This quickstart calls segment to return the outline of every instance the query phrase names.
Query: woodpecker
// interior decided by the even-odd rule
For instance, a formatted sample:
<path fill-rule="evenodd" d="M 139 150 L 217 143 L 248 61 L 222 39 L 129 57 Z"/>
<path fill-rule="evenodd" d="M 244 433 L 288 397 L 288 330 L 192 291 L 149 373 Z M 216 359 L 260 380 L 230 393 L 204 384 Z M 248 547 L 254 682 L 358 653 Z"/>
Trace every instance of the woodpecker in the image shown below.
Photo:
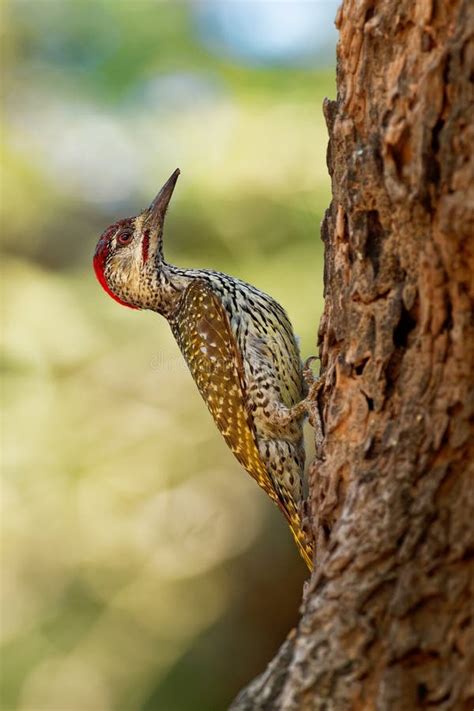
<path fill-rule="evenodd" d="M 313 543 L 303 524 L 304 517 L 303 476 L 305 458 L 302 427 L 309 401 L 306 397 L 308 388 L 309 368 L 303 369 L 297 342 L 290 322 L 283 308 L 271 297 L 244 281 L 213 270 L 180 268 L 166 262 L 163 255 L 163 233 L 166 212 L 180 171 L 176 169 L 148 208 L 137 216 L 119 220 L 107 228 L 100 237 L 93 260 L 96 277 L 107 293 L 120 304 L 135 309 L 149 309 L 165 317 L 201 394 L 219 430 L 235 457 L 278 506 L 286 518 L 300 553 L 311 571 L 313 563 Z"/>

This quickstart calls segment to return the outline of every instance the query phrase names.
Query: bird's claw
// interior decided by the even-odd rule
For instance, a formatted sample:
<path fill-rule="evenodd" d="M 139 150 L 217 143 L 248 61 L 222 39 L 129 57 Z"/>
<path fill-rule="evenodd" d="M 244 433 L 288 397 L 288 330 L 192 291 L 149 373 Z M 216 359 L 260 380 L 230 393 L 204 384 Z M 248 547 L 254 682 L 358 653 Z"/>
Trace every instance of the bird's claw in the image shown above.
<path fill-rule="evenodd" d="M 311 365 L 313 361 L 320 360 L 320 356 L 314 356 L 314 355 L 307 358 L 304 363 L 302 373 L 303 371 L 303 376 L 306 386 L 310 389 L 317 379 L 314 375 L 312 370 Z"/>

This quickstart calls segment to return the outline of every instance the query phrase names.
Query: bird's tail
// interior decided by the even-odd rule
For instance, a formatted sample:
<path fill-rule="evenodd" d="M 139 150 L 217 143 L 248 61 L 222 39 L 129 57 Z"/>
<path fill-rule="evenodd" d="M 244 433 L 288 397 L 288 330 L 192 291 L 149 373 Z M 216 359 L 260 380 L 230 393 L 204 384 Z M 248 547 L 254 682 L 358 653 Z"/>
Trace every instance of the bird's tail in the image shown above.
<path fill-rule="evenodd" d="M 298 506 L 292 497 L 283 496 L 284 503 L 280 500 L 279 504 L 286 518 L 298 549 L 309 570 L 313 571 L 314 549 L 313 540 L 310 531 L 308 531 L 303 523 L 301 514 Z"/>
<path fill-rule="evenodd" d="M 296 512 L 296 516 L 292 516 L 289 520 L 289 526 L 298 549 L 309 570 L 312 571 L 314 566 L 313 562 L 314 552 L 314 547 L 312 542 L 308 533 L 304 531 L 300 516 Z"/>

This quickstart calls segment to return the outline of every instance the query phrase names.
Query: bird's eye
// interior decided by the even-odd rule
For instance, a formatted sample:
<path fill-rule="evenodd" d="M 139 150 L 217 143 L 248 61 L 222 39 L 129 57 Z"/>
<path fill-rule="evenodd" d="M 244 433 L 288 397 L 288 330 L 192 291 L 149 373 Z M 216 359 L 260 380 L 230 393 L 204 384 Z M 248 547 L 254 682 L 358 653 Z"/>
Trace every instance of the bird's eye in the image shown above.
<path fill-rule="evenodd" d="M 122 230 L 117 236 L 116 240 L 118 245 L 123 246 L 128 245 L 132 241 L 133 235 L 133 231 L 129 229 L 125 229 L 127 230 Z"/>

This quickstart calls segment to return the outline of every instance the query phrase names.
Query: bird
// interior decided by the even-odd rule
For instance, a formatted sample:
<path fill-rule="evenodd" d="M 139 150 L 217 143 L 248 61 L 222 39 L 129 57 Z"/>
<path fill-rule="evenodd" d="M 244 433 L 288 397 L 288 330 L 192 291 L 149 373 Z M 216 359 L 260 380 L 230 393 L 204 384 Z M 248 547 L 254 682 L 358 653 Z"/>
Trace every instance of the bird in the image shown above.
<path fill-rule="evenodd" d="M 237 460 L 280 509 L 286 519 L 299 551 L 309 570 L 313 568 L 313 542 L 306 523 L 303 485 L 305 454 L 303 440 L 303 420 L 308 411 L 308 394 L 312 377 L 308 368 L 303 366 L 296 337 L 286 312 L 272 297 L 244 281 L 215 270 L 176 267 L 165 261 L 163 251 L 163 236 L 166 213 L 180 172 L 177 168 L 160 190 L 149 207 L 136 216 L 118 220 L 107 228 L 100 236 L 93 259 L 95 274 L 103 289 L 117 302 L 132 309 L 148 309 L 162 315 L 167 321 L 200 393 L 225 441 Z"/>

